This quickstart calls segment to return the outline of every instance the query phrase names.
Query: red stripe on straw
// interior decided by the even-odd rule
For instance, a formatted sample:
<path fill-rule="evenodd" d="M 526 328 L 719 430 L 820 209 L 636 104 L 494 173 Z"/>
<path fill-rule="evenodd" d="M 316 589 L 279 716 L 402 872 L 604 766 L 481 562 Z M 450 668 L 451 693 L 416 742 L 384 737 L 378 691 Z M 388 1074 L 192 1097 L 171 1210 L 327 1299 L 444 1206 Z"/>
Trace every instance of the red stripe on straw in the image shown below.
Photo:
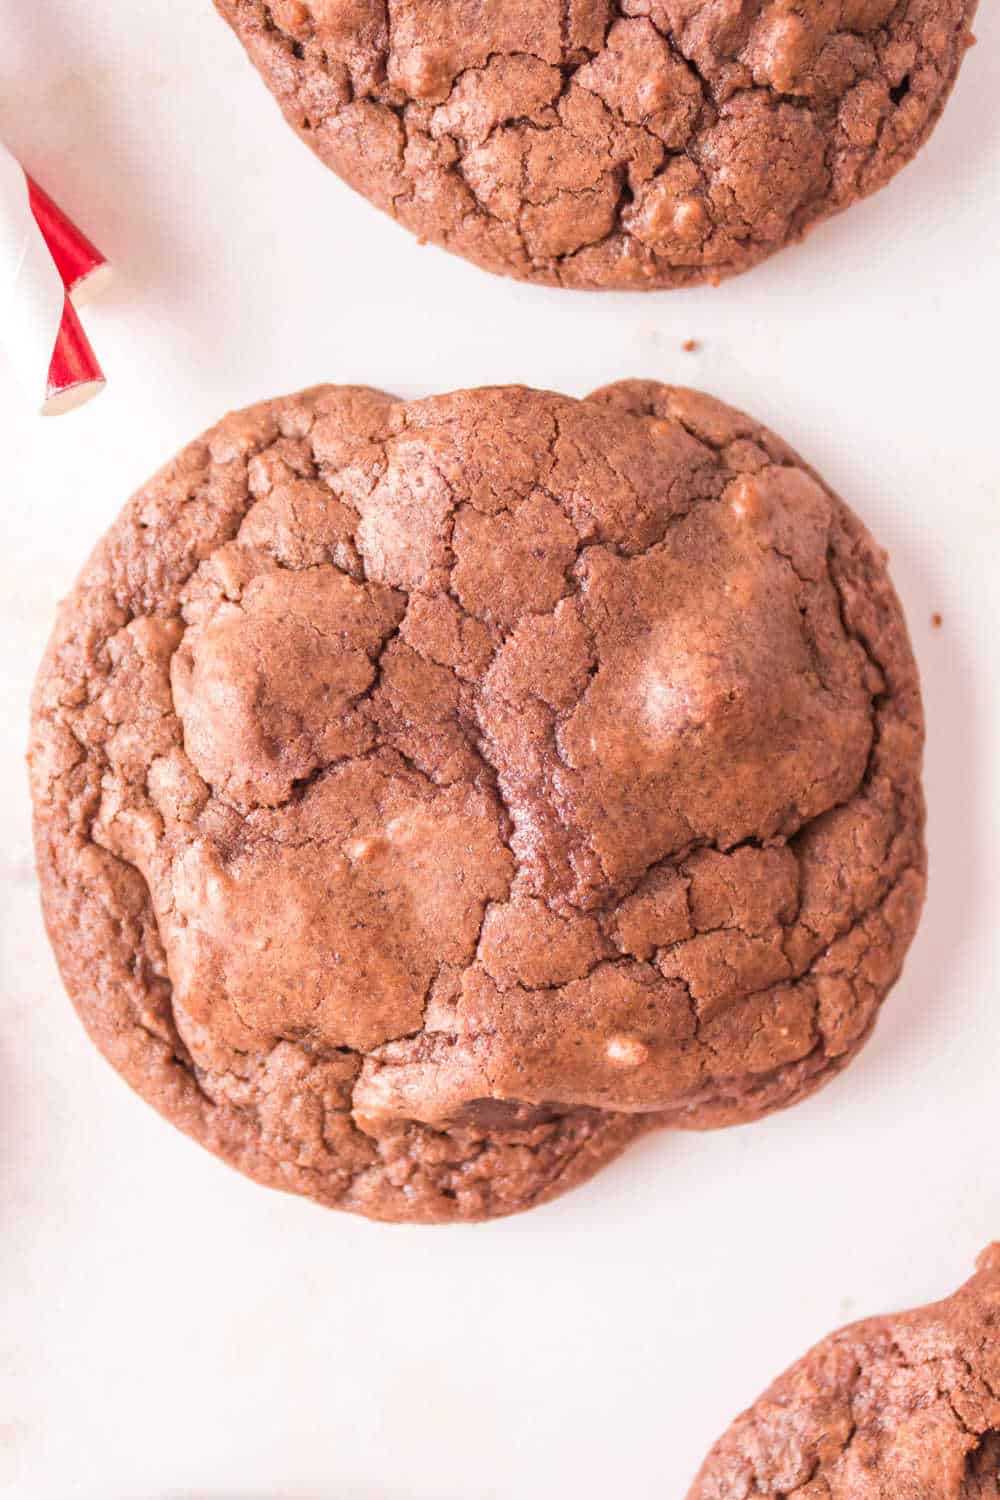
<path fill-rule="evenodd" d="M 84 290 L 94 290 L 99 273 L 107 274 L 107 261 L 101 252 L 31 177 L 26 174 L 30 205 L 35 219 L 48 245 L 50 252 L 66 288 L 78 298 Z"/>
<path fill-rule="evenodd" d="M 65 297 L 63 314 L 48 373 L 46 397 L 42 410 L 44 415 L 60 414 L 81 405 L 95 395 L 105 385 L 105 378 L 67 291 Z"/>

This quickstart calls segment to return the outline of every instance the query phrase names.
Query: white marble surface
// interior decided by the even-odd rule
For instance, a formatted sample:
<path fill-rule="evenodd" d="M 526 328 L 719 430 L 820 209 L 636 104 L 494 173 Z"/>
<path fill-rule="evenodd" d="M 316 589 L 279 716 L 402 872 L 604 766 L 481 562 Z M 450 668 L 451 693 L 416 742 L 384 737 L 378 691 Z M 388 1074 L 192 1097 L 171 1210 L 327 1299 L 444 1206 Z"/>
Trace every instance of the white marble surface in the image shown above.
<path fill-rule="evenodd" d="M 1000 688 L 996 674 L 1000 476 L 997 363 L 1000 154 L 1000 15 L 988 0 L 955 97 L 924 156 L 885 192 L 764 267 L 713 292 L 591 298 L 505 284 L 413 241 L 327 175 L 286 129 L 207 0 L 0 0 L 0 133 L 116 260 L 114 290 L 86 316 L 111 384 L 91 408 L 47 423 L 28 417 L 5 369 L 0 369 L 0 755 L 6 795 L 0 803 L 0 1491 L 19 1500 L 547 1500 L 554 1495 L 679 1500 L 705 1449 L 739 1407 L 809 1342 L 845 1319 L 945 1293 L 1000 1228 L 998 908 L 1000 904 Z M 88 1045 L 61 991 L 37 914 L 22 760 L 29 686 L 53 613 L 90 544 L 155 465 L 227 407 L 322 379 L 368 381 L 408 394 L 517 379 L 578 392 L 627 374 L 698 383 L 766 418 L 813 460 L 889 546 L 921 665 L 926 695 L 932 882 L 923 927 L 873 1043 L 844 1079 L 793 1113 L 723 1135 L 652 1138 L 585 1188 L 530 1216 L 479 1228 L 395 1231 L 326 1212 L 251 1185 L 173 1132 L 119 1082 Z"/>

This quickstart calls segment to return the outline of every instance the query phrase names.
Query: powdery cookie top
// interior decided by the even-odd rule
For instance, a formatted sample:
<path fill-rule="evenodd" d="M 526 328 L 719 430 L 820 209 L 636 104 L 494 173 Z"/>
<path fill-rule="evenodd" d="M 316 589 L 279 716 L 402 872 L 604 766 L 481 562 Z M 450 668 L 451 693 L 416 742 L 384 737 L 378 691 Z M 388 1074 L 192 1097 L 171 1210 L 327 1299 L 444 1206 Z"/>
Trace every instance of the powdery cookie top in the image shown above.
<path fill-rule="evenodd" d="M 687 1500 L 867 1500 L 997 1500 L 1000 1495 L 1000 1243 L 981 1255 L 978 1273 L 950 1299 L 909 1313 L 871 1319 L 834 1333 L 777 1380 L 714 1447 Z"/>
<path fill-rule="evenodd" d="M 324 387 L 228 417 L 141 490 L 100 545 L 63 609 L 36 688 L 32 758 L 38 854 L 47 920 L 67 985 L 96 1041 L 134 1086 L 179 1124 L 254 1177 L 386 1219 L 477 1218 L 519 1209 L 580 1179 L 650 1123 L 702 1126 L 742 1121 L 797 1099 L 844 1065 L 864 1040 L 901 963 L 923 900 L 921 713 L 916 669 L 883 558 L 857 520 L 780 441 L 749 418 L 694 392 L 629 381 L 582 401 L 520 388 L 469 391 L 407 404 L 367 389 Z"/>
<path fill-rule="evenodd" d="M 890 179 L 917 151 L 940 114 L 968 43 L 975 0 L 269 0 L 215 0 L 303 139 L 346 181 L 413 231 L 497 272 L 574 287 L 671 287 L 741 272 Z"/>

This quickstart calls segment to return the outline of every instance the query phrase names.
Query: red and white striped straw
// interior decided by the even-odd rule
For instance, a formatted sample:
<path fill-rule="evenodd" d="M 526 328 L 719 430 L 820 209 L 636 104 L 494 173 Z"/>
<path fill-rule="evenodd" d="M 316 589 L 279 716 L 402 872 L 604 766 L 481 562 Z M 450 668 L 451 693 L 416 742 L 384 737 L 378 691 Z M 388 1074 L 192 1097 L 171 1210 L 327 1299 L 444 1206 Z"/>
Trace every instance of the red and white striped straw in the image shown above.
<path fill-rule="evenodd" d="M 104 387 L 104 376 L 71 301 L 72 290 L 100 269 L 104 259 L 59 211 L 47 219 L 55 234 L 55 249 L 50 247 L 33 207 L 28 178 L 18 161 L 0 144 L 0 341 L 37 412 L 53 416 L 83 404 Z M 37 199 L 43 224 L 50 199 L 42 194 Z"/>

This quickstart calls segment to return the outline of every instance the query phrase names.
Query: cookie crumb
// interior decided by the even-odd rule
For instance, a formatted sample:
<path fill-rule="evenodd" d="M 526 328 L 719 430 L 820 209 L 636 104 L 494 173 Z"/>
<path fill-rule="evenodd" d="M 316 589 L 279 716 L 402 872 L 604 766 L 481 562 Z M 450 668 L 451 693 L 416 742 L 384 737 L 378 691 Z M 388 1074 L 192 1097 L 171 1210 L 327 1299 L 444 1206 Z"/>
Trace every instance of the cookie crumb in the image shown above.
<path fill-rule="evenodd" d="M 943 623 L 943 618 L 940 612 L 933 612 L 931 615 L 931 625 L 935 628 L 940 628 Z"/>
<path fill-rule="evenodd" d="M 689 338 L 682 343 L 681 348 L 683 352 L 694 352 L 698 350 L 700 346 L 698 341 L 692 338 Z"/>

